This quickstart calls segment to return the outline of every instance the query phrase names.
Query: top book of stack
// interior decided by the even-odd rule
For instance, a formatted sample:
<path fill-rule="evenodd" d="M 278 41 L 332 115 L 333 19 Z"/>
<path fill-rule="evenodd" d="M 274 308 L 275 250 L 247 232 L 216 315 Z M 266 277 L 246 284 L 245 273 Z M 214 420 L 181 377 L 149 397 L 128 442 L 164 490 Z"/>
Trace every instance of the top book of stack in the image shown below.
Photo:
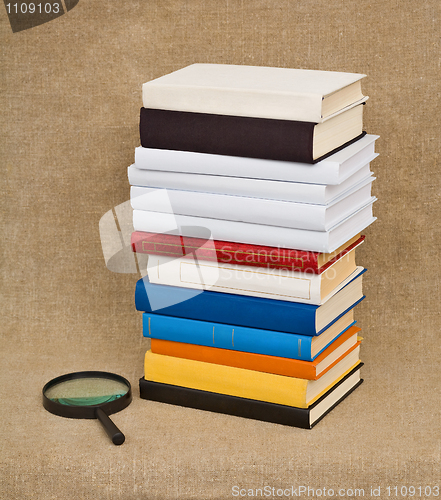
<path fill-rule="evenodd" d="M 261 67 L 208 64 L 195 64 L 143 84 L 143 107 L 140 114 L 140 135 L 142 148 L 188 151 L 228 156 L 245 157 L 295 162 L 316 163 L 363 137 L 363 104 L 367 98 L 361 93 L 361 79 L 366 75 L 337 72 Z"/>
<path fill-rule="evenodd" d="M 225 115 L 321 123 L 367 100 L 361 91 L 361 79 L 367 75 L 328 71 L 215 64 L 194 64 L 143 84 L 143 104 L 145 108 Z"/>

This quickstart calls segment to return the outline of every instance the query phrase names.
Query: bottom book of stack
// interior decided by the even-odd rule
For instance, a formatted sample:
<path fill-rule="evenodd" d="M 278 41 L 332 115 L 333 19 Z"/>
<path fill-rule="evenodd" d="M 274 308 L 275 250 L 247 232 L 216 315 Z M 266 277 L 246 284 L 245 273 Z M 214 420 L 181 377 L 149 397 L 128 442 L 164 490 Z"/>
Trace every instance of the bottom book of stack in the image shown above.
<path fill-rule="evenodd" d="M 310 406 L 306 408 L 302 408 L 233 396 L 226 394 L 217 393 L 168 384 L 151 381 L 144 378 L 140 378 L 140 397 L 144 399 L 191 408 L 253 419 L 306 429 L 310 429 L 342 401 L 357 387 L 363 382 L 359 370 L 363 364 L 360 363 Z"/>

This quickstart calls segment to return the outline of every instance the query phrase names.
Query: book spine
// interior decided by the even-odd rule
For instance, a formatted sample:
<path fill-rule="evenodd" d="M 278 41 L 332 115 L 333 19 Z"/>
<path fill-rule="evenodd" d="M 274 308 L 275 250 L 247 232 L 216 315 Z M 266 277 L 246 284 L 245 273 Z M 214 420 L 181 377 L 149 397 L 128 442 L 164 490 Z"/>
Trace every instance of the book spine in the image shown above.
<path fill-rule="evenodd" d="M 128 178 L 131 185 L 158 189 L 162 188 L 179 190 L 256 198 L 263 198 L 288 202 L 309 203 L 324 206 L 327 202 L 327 186 L 322 184 L 313 184 L 235 177 L 206 175 L 177 172 L 167 172 L 149 169 L 141 169 L 132 164 L 128 169 Z M 332 190 L 336 192 L 335 198 L 346 186 L 337 186 Z M 360 169 L 358 177 L 361 181 L 365 169 Z M 345 184 L 350 187 L 356 183 L 349 179 Z"/>
<path fill-rule="evenodd" d="M 317 379 L 317 372 L 315 363 L 290 359 L 278 356 L 271 356 L 204 346 L 152 338 L 151 341 L 151 350 L 153 353 L 205 362 L 212 363 L 287 376 L 296 377 L 311 380 Z"/>
<path fill-rule="evenodd" d="M 191 408 L 258 420 L 305 429 L 309 429 L 313 426 L 310 420 L 310 410 L 296 407 L 275 404 L 209 392 L 146 380 L 143 376 L 140 380 L 140 397 L 143 399 Z"/>
<path fill-rule="evenodd" d="M 307 163 L 313 163 L 313 145 L 314 123 L 295 121 L 200 113 L 196 113 L 158 109 L 151 109 L 143 107 L 140 113 L 140 130 L 141 146 L 146 148 L 169 149 L 183 151 L 192 151 L 211 154 Z"/>
<path fill-rule="evenodd" d="M 201 320 L 267 330 L 276 330 L 282 332 L 313 336 L 317 335 L 316 324 L 316 316 L 317 306 L 248 296 L 244 296 L 208 291 L 200 291 L 195 295 L 191 289 L 150 283 L 147 277 L 137 281 L 135 295 L 135 306 L 138 311 L 147 312 L 155 312 L 161 314 L 180 318 Z"/>
<path fill-rule="evenodd" d="M 168 189 L 160 189 L 132 186 L 130 192 L 131 205 L 133 209 L 184 215 L 258 224 L 319 231 L 326 231 L 327 227 L 327 212 L 331 210 L 340 212 L 340 204 L 331 207 L 306 203 L 299 203 L 265 199 L 197 192 Z M 331 225 L 336 224 L 340 219 L 345 218 L 368 201 L 370 197 L 360 196 L 358 192 L 351 195 L 350 202 L 354 197 L 354 208 L 341 215 L 337 212 Z"/>
<path fill-rule="evenodd" d="M 158 255 L 193 258 L 203 260 L 251 266 L 298 271 L 318 274 L 317 260 L 319 253 L 298 250 L 243 244 L 239 243 L 213 240 L 207 240 L 176 235 L 140 232 L 133 232 L 131 239 L 132 247 L 135 252 Z"/>
<path fill-rule="evenodd" d="M 313 361 L 311 354 L 312 337 L 280 332 L 222 324 L 205 321 L 192 320 L 148 313 L 143 313 L 143 333 L 145 337 L 206 346 L 260 354 L 264 354 L 308 361 Z"/>
<path fill-rule="evenodd" d="M 234 396 L 305 408 L 309 405 L 306 392 L 308 385 L 315 383 L 304 379 L 288 377 L 238 368 L 155 354 L 148 350 L 145 356 L 144 373 L 146 379 L 162 383 L 187 387 L 211 392 L 228 394 Z"/>
<path fill-rule="evenodd" d="M 262 159 L 209 154 L 191 151 L 165 150 L 153 148 L 145 148 L 140 146 L 135 149 L 135 168 L 140 169 L 152 169 L 160 171 L 223 176 L 279 181 L 314 183 L 319 176 L 322 184 L 338 185 L 341 181 L 339 174 L 340 163 L 329 160 L 316 164 L 312 170 L 311 164 Z"/>
<path fill-rule="evenodd" d="M 175 87 L 171 85 L 164 85 L 151 81 L 142 85 L 142 99 L 144 108 L 168 109 L 188 112 L 207 113 L 221 115 L 237 115 L 271 119 L 294 120 L 317 123 L 322 122 L 322 98 L 320 94 L 303 93 L 299 94 L 282 92 L 278 93 L 253 90 L 220 88 L 205 88 L 201 86 L 188 86 L 180 85 Z M 271 106 L 267 104 L 270 98 Z"/>
<path fill-rule="evenodd" d="M 301 248 L 308 251 L 325 252 L 331 252 L 366 227 L 372 220 L 361 228 L 357 228 L 345 236 L 342 241 L 337 241 L 333 244 L 330 243 L 329 232 L 312 231 L 230 221 L 224 221 L 216 219 L 203 218 L 147 211 L 133 210 L 133 226 L 135 231 L 140 231 L 162 233 L 175 230 L 177 226 L 186 230 L 189 236 L 197 236 L 197 234 L 189 234 L 193 229 L 202 227 L 209 230 L 213 239 L 269 246 L 277 241 L 281 247 L 290 248 Z"/>
<path fill-rule="evenodd" d="M 150 282 L 166 285 L 179 286 L 196 289 L 209 290 L 225 293 L 230 293 L 297 302 L 318 305 L 322 302 L 321 291 L 321 275 L 294 272 L 278 269 L 255 268 L 230 264 L 216 263 L 180 258 L 175 258 L 155 255 L 149 257 L 147 268 Z"/>

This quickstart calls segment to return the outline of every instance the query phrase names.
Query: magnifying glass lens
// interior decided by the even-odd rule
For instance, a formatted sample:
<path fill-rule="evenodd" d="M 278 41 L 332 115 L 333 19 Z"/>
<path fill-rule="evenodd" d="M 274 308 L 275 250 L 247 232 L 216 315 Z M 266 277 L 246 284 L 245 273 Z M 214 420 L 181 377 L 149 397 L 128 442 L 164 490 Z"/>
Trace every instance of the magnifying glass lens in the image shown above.
<path fill-rule="evenodd" d="M 100 378 L 94 378 L 82 378 L 63 381 L 49 388 L 45 392 L 45 396 L 52 401 L 65 405 L 72 406 L 84 406 L 99 405 L 116 400 L 122 397 L 127 393 L 128 389 L 127 385 L 119 381 L 115 380 Z"/>

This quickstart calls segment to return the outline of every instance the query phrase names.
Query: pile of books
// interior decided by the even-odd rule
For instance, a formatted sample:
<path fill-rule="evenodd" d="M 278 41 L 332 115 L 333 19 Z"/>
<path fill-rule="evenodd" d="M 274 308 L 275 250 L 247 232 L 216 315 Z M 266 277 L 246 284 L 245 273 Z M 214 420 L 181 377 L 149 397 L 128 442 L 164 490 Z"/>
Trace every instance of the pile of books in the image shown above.
<path fill-rule="evenodd" d="M 196 64 L 144 84 L 140 124 L 141 146 L 135 149 L 135 164 L 128 168 L 134 229 L 131 242 L 134 251 L 148 255 L 147 275 L 137 282 L 135 295 L 136 309 L 143 312 L 143 335 L 151 339 L 151 348 L 145 355 L 145 373 L 140 382 L 140 395 L 146 399 L 310 429 L 360 384 L 360 330 L 354 320 L 354 307 L 363 299 L 362 276 L 365 270 L 355 264 L 355 251 L 364 242 L 363 230 L 373 222 L 371 186 L 374 179 L 369 163 L 375 158 L 375 136 L 363 132 L 363 106 L 367 98 L 361 94 L 361 74 L 243 66 Z"/>

